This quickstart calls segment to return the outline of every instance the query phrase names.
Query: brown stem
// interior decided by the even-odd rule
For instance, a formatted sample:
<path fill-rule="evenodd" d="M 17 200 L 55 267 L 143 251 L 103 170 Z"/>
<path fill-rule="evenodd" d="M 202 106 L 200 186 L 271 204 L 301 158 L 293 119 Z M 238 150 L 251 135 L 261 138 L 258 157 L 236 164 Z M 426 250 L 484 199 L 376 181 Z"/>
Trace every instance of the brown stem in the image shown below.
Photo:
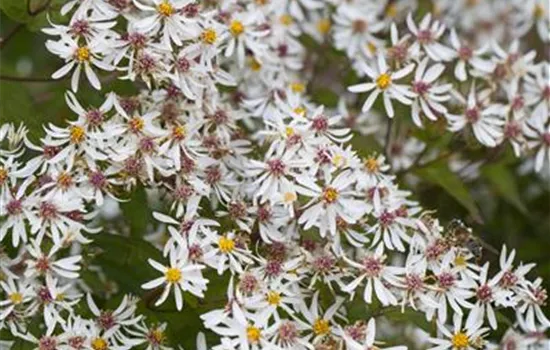
<path fill-rule="evenodd" d="M 19 30 L 23 28 L 24 24 L 23 23 L 19 23 L 5 36 L 0 39 L 0 48 L 3 48 L 15 35 Z"/>

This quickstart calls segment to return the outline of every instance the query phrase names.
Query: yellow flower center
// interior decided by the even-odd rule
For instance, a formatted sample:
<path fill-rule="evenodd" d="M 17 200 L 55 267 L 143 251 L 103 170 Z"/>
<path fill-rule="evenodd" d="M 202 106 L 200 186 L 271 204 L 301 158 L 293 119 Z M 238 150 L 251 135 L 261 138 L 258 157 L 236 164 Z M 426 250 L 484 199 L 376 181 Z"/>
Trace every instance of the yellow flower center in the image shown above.
<path fill-rule="evenodd" d="M 293 21 L 292 17 L 288 14 L 282 14 L 284 15 L 280 16 L 280 21 L 283 25 L 288 26 L 292 24 L 293 22 Z"/>
<path fill-rule="evenodd" d="M 256 58 L 252 57 L 250 60 L 249 67 L 250 65 L 251 70 L 256 72 L 260 70 L 262 66 L 262 65 Z"/>
<path fill-rule="evenodd" d="M 466 265 L 466 258 L 462 255 L 457 255 L 454 260 L 454 264 L 457 266 L 462 267 Z"/>
<path fill-rule="evenodd" d="M 300 106 L 293 109 L 294 114 L 295 113 L 303 117 L 304 116 L 306 111 L 304 107 Z"/>
<path fill-rule="evenodd" d="M 318 21 L 316 26 L 318 31 L 322 34 L 324 35 L 328 33 L 329 32 L 331 28 L 331 24 L 330 19 L 326 18 L 323 18 Z"/>
<path fill-rule="evenodd" d="M 369 52 L 373 53 L 373 54 L 377 52 L 377 47 L 372 42 L 368 42 L 367 44 L 367 48 L 369 51 Z"/>
<path fill-rule="evenodd" d="M 164 342 L 165 336 L 164 332 L 161 329 L 157 328 L 155 329 L 153 329 L 149 334 L 150 339 L 151 339 L 154 344 L 161 344 Z"/>
<path fill-rule="evenodd" d="M 290 86 L 292 91 L 296 93 L 301 93 L 305 91 L 305 85 L 301 83 L 297 82 L 290 84 Z"/>
<path fill-rule="evenodd" d="M 163 16 L 168 17 L 174 14 L 175 10 L 173 6 L 167 1 L 163 1 L 162 3 L 157 6 L 157 12 Z"/>
<path fill-rule="evenodd" d="M 95 350 L 106 350 L 108 349 L 108 345 L 107 341 L 102 338 L 96 338 L 92 340 L 91 345 L 92 349 Z"/>
<path fill-rule="evenodd" d="M 181 270 L 180 270 L 176 268 L 168 268 L 168 269 L 165 273 L 166 282 L 174 284 L 179 282 L 181 279 L 182 275 Z"/>
<path fill-rule="evenodd" d="M 71 126 L 69 131 L 70 133 L 70 139 L 72 143 L 77 144 L 83 141 L 83 140 L 85 136 L 85 131 L 82 127 L 78 126 Z"/>
<path fill-rule="evenodd" d="M 273 291 L 269 291 L 267 294 L 267 302 L 271 305 L 279 305 L 281 301 L 281 298 L 280 293 Z"/>
<path fill-rule="evenodd" d="M 140 132 L 144 127 L 144 121 L 142 118 L 135 116 L 137 117 L 133 117 L 128 123 L 128 125 L 131 131 L 135 133 Z"/>
<path fill-rule="evenodd" d="M 10 294 L 9 295 L 9 299 L 12 303 L 13 304 L 19 304 L 23 301 L 23 297 L 21 293 L 15 292 Z"/>
<path fill-rule="evenodd" d="M 88 47 L 84 46 L 83 47 L 79 47 L 76 51 L 75 56 L 77 61 L 81 62 L 85 62 L 90 60 L 90 51 Z"/>
<path fill-rule="evenodd" d="M 377 159 L 373 157 L 368 157 L 364 162 L 364 166 L 365 166 L 368 172 L 373 173 L 377 172 L 379 168 L 379 165 Z"/>
<path fill-rule="evenodd" d="M 186 130 L 185 126 L 181 125 L 175 126 L 172 132 L 173 138 L 177 139 L 181 139 L 185 138 L 186 134 Z"/>
<path fill-rule="evenodd" d="M 225 236 L 222 236 L 219 240 L 218 244 L 219 246 L 220 251 L 223 253 L 229 253 L 233 251 L 235 247 L 235 241 Z"/>
<path fill-rule="evenodd" d="M 338 154 L 334 156 L 332 162 L 336 167 L 340 167 L 341 165 L 345 165 L 347 164 L 346 159 L 344 156 Z"/>
<path fill-rule="evenodd" d="M 393 3 L 392 3 L 388 5 L 385 11 L 387 17 L 394 18 L 396 17 L 397 13 L 397 6 Z"/>
<path fill-rule="evenodd" d="M 6 180 L 8 176 L 8 172 L 5 168 L 0 166 L 0 185 L 2 185 Z"/>
<path fill-rule="evenodd" d="M 261 332 L 259 328 L 252 326 L 248 326 L 246 332 L 247 330 L 247 337 L 249 342 L 252 343 L 257 343 L 259 340 L 261 336 Z"/>
<path fill-rule="evenodd" d="M 289 126 L 288 125 L 285 129 L 285 133 L 286 137 L 290 137 L 294 135 L 294 133 L 295 133 L 293 128 Z"/>
<path fill-rule="evenodd" d="M 209 29 L 205 29 L 201 34 L 201 38 L 202 42 L 206 44 L 211 45 L 215 43 L 217 39 L 217 34 L 215 30 L 211 28 L 207 28 Z"/>
<path fill-rule="evenodd" d="M 55 301 L 61 301 L 65 300 L 65 295 L 64 293 L 61 293 L 57 294 L 57 295 L 55 299 L 57 300 Z"/>
<path fill-rule="evenodd" d="M 323 194 L 323 198 L 326 203 L 333 203 L 338 199 L 339 195 L 338 190 L 332 187 L 328 187 L 324 190 Z"/>
<path fill-rule="evenodd" d="M 233 36 L 237 37 L 238 36 L 244 32 L 244 26 L 241 22 L 237 20 L 233 20 L 230 25 L 229 30 Z"/>
<path fill-rule="evenodd" d="M 533 11 L 533 15 L 536 19 L 540 19 L 543 18 L 545 12 L 543 6 L 539 4 L 536 4 Z"/>
<path fill-rule="evenodd" d="M 384 73 L 380 75 L 376 80 L 377 87 L 383 90 L 384 90 L 389 87 L 389 86 L 391 83 L 391 77 L 389 74 L 385 73 Z"/>
<path fill-rule="evenodd" d="M 297 197 L 295 193 L 289 192 L 285 192 L 284 195 L 284 202 L 287 203 L 291 203 L 295 201 L 296 201 Z"/>
<path fill-rule="evenodd" d="M 325 335 L 329 333 L 330 331 L 330 325 L 328 321 L 323 319 L 318 319 L 314 322 L 313 329 L 314 333 L 317 335 Z"/>
<path fill-rule="evenodd" d="M 455 334 L 454 334 L 452 338 L 452 343 L 454 347 L 459 349 L 463 349 L 467 348 L 469 344 L 469 340 L 468 336 L 464 333 L 463 332 L 459 332 Z"/>
<path fill-rule="evenodd" d="M 70 187 L 73 183 L 71 175 L 69 173 L 63 172 L 58 177 L 57 182 L 60 187 L 66 189 Z"/>

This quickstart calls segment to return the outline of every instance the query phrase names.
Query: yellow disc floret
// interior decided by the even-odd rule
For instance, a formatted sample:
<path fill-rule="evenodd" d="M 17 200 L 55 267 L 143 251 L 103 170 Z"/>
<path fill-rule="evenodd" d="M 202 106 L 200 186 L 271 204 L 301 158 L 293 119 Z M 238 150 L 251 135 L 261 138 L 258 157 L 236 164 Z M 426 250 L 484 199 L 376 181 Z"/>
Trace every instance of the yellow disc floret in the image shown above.
<path fill-rule="evenodd" d="M 225 236 L 222 236 L 219 240 L 218 244 L 219 246 L 220 251 L 223 253 L 228 253 L 232 252 L 235 247 L 235 243 L 234 240 L 229 238 Z"/>
<path fill-rule="evenodd" d="M 75 57 L 78 62 L 86 62 L 90 60 L 90 51 L 88 47 L 84 46 L 82 46 L 77 49 L 75 53 Z"/>
<path fill-rule="evenodd" d="M 326 203 L 333 203 L 338 199 L 339 195 L 338 190 L 333 187 L 326 187 L 323 193 L 323 198 Z"/>
<path fill-rule="evenodd" d="M 74 144 L 77 144 L 83 141 L 85 136 L 85 131 L 82 127 L 74 125 L 69 128 L 70 137 L 70 141 Z"/>
<path fill-rule="evenodd" d="M 244 32 L 244 26 L 241 22 L 237 20 L 233 20 L 230 25 L 229 30 L 233 36 L 237 37 L 238 36 Z"/>
<path fill-rule="evenodd" d="M 459 332 L 455 334 L 454 334 L 451 341 L 452 341 L 453 346 L 458 349 L 466 349 L 469 345 L 469 340 L 468 336 L 464 333 L 463 332 Z"/>
<path fill-rule="evenodd" d="M 167 1 L 163 1 L 157 6 L 157 10 L 159 14 L 165 17 L 168 17 L 174 14 L 175 10 L 173 6 Z"/>
<path fill-rule="evenodd" d="M 246 331 L 248 340 L 251 343 L 256 343 L 260 340 L 261 334 L 261 332 L 259 328 L 253 326 L 249 326 Z"/>
<path fill-rule="evenodd" d="M 323 319 L 318 319 L 314 322 L 313 326 L 313 330 L 316 335 L 325 335 L 329 333 L 330 331 L 330 325 L 328 321 Z"/>
<path fill-rule="evenodd" d="M 14 305 L 19 304 L 23 301 L 23 297 L 21 293 L 17 292 L 15 292 L 10 294 L 9 295 L 9 299 Z"/>
<path fill-rule="evenodd" d="M 206 44 L 211 45 L 212 45 L 216 42 L 217 38 L 217 34 L 215 30 L 211 28 L 206 28 L 201 34 L 201 41 Z"/>
<path fill-rule="evenodd" d="M 387 89 L 390 86 L 391 82 L 391 77 L 389 74 L 385 73 L 384 73 L 380 75 L 376 80 L 377 87 L 383 90 Z"/>
<path fill-rule="evenodd" d="M 177 283 L 181 280 L 182 274 L 180 269 L 174 268 L 168 268 L 166 272 L 165 273 L 165 277 L 167 282 L 172 284 Z"/>

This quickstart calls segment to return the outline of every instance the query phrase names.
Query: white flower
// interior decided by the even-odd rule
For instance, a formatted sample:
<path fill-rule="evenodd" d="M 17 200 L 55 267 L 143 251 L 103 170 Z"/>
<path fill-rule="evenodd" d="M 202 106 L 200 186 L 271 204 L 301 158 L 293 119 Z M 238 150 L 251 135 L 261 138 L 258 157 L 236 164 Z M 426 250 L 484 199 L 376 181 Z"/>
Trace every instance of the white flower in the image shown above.
<path fill-rule="evenodd" d="M 481 327 L 482 323 L 476 323 L 474 324 L 466 323 L 464 327 L 462 325 L 462 318 L 457 313 L 453 319 L 453 328 L 452 332 L 439 322 L 437 323 L 438 329 L 442 334 L 444 338 L 430 338 L 430 343 L 437 345 L 428 350 L 475 350 L 484 347 L 485 343 L 484 337 L 488 330 L 487 328 Z"/>
<path fill-rule="evenodd" d="M 375 319 L 371 318 L 368 322 L 366 327 L 365 334 L 363 339 L 355 339 L 348 333 L 344 331 L 344 340 L 346 344 L 348 350 L 360 350 L 369 349 L 392 350 L 407 350 L 407 346 L 399 346 L 385 347 L 381 348 L 375 345 L 376 330 Z"/>
<path fill-rule="evenodd" d="M 113 67 L 103 61 L 102 57 L 108 45 L 104 38 L 94 38 L 86 45 L 80 45 L 74 40 L 68 37 L 63 37 L 58 41 L 47 40 L 46 46 L 50 51 L 65 60 L 66 64 L 61 68 L 52 74 L 52 79 L 58 79 L 66 75 L 75 67 L 71 80 L 71 87 L 74 92 L 77 92 L 81 70 L 84 69 L 87 78 L 91 85 L 97 90 L 101 90 L 101 84 L 95 72 L 93 71 L 92 66 L 108 71 L 113 70 Z"/>
<path fill-rule="evenodd" d="M 416 95 L 412 105 L 412 118 L 416 125 L 420 127 L 422 126 L 420 111 L 429 119 L 433 121 L 437 120 L 438 116 L 447 114 L 447 108 L 442 104 L 450 99 L 448 92 L 452 89 L 452 84 L 435 85 L 436 81 L 444 71 L 445 66 L 442 64 L 435 64 L 427 69 L 429 58 L 425 57 L 420 63 L 417 68 L 412 86 L 412 90 Z"/>
<path fill-rule="evenodd" d="M 395 72 L 391 72 L 383 55 L 378 55 L 376 68 L 374 69 L 366 64 L 362 64 L 362 69 L 373 82 L 359 84 L 348 87 L 348 90 L 355 93 L 365 92 L 373 90 L 361 108 L 363 112 L 369 111 L 380 93 L 383 95 L 384 107 L 388 116 L 392 119 L 395 113 L 391 100 L 396 99 L 403 104 L 408 105 L 412 103 L 411 98 L 415 96 L 409 89 L 408 85 L 396 84 L 395 81 L 404 77 L 411 73 L 414 68 L 414 64 L 409 64 L 403 68 Z"/>
<path fill-rule="evenodd" d="M 489 48 L 489 44 L 487 44 L 478 49 L 473 50 L 469 45 L 461 43 L 454 27 L 451 31 L 450 37 L 451 43 L 456 52 L 458 59 L 455 65 L 454 74 L 457 79 L 461 81 L 466 81 L 468 74 L 467 67 L 471 70 L 470 75 L 474 76 L 485 75 L 493 71 L 494 67 L 493 63 L 480 57 L 487 52 Z"/>
<path fill-rule="evenodd" d="M 407 25 L 412 34 L 416 37 L 416 41 L 412 45 L 410 49 L 413 52 L 418 52 L 420 48 L 423 48 L 428 56 L 433 60 L 437 62 L 442 61 L 449 61 L 454 58 L 454 51 L 438 42 L 445 31 L 445 25 L 436 20 L 432 22 L 432 17 L 431 13 L 426 14 L 421 21 L 418 28 L 414 21 L 410 12 L 407 18 Z"/>
<path fill-rule="evenodd" d="M 163 273 L 163 276 L 155 279 L 142 285 L 143 289 L 152 289 L 164 285 L 163 292 L 156 302 L 155 306 L 162 304 L 167 298 L 173 287 L 177 310 L 181 310 L 183 306 L 183 299 L 182 292 L 188 292 L 199 297 L 204 297 L 204 293 L 208 280 L 203 278 L 201 270 L 206 267 L 202 265 L 190 263 L 189 258 L 189 251 L 181 248 L 177 254 L 173 249 L 169 257 L 170 261 L 169 266 L 165 266 L 152 259 L 148 259 L 149 264 L 158 271 Z"/>
<path fill-rule="evenodd" d="M 333 179 L 328 178 L 325 185 L 321 187 L 316 183 L 310 175 L 303 174 L 296 177 L 296 180 L 300 186 L 296 188 L 297 192 L 308 197 L 314 197 L 305 206 L 306 208 L 300 217 L 298 222 L 304 225 L 304 229 L 308 229 L 314 226 L 318 228 L 322 237 L 326 236 L 327 230 L 332 236 L 336 235 L 337 218 L 339 218 L 348 223 L 354 224 L 366 211 L 365 204 L 354 198 L 355 193 L 351 187 L 355 180 L 350 171 L 346 170 L 341 173 Z"/>

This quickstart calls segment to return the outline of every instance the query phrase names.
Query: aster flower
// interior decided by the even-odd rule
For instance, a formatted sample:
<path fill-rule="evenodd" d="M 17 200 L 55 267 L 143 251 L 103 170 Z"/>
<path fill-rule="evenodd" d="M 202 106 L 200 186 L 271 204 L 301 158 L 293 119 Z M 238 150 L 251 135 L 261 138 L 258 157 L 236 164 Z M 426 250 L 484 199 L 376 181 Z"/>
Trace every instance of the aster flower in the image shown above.
<path fill-rule="evenodd" d="M 411 98 L 415 96 L 409 89 L 407 85 L 401 84 L 396 84 L 395 81 L 404 77 L 411 73 L 414 68 L 414 64 L 410 64 L 399 70 L 394 72 L 390 70 L 383 55 L 378 55 L 376 68 L 372 68 L 366 64 L 362 64 L 362 70 L 373 82 L 359 84 L 348 87 L 348 90 L 355 93 L 367 92 L 373 90 L 363 105 L 362 112 L 369 111 L 379 94 L 383 95 L 384 106 L 388 116 L 391 118 L 395 115 L 391 100 L 396 99 L 403 104 L 408 105 L 412 103 Z"/>

